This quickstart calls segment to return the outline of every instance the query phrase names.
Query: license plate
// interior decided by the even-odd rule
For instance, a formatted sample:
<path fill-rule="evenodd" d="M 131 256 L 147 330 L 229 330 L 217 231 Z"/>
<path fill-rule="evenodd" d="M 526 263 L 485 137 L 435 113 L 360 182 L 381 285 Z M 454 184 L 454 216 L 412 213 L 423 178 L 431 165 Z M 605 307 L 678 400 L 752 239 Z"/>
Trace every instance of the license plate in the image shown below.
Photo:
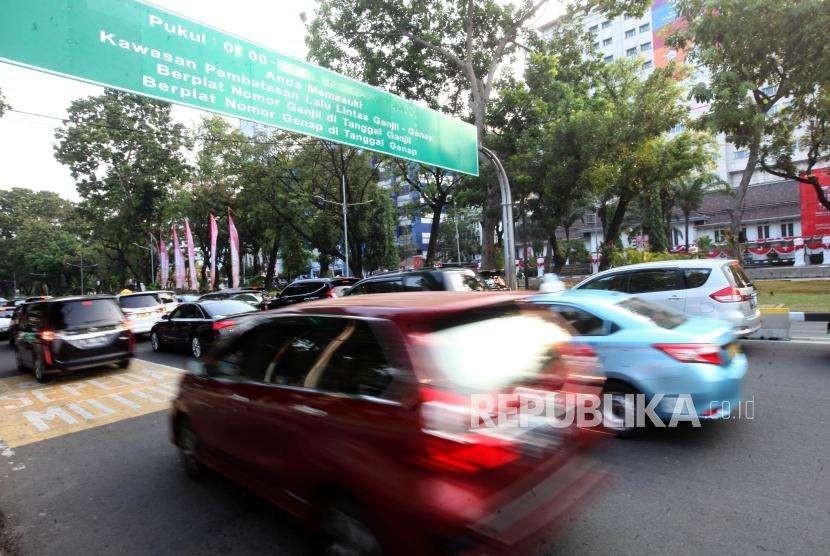
<path fill-rule="evenodd" d="M 732 358 L 741 353 L 741 349 L 739 345 L 735 343 L 731 344 L 729 344 L 727 348 L 727 352 L 730 358 Z"/>

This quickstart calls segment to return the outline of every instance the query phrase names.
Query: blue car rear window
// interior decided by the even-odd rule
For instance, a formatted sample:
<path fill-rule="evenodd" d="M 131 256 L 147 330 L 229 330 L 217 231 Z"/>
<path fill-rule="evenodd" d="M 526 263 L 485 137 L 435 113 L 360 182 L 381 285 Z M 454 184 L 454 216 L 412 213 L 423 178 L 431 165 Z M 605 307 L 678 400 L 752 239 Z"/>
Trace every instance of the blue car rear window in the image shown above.
<path fill-rule="evenodd" d="M 617 303 L 618 306 L 623 308 L 640 316 L 648 319 L 658 326 L 668 329 L 673 329 L 687 321 L 687 318 L 680 314 L 664 309 L 659 306 L 639 298 L 633 297 Z"/>

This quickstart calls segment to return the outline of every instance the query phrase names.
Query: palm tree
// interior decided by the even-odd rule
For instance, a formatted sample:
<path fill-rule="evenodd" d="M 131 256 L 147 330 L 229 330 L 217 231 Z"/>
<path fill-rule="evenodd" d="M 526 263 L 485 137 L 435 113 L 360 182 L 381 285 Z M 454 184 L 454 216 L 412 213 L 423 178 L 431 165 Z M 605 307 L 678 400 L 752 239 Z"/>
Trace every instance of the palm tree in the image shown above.
<path fill-rule="evenodd" d="M 690 214 L 701 206 L 704 196 L 709 193 L 720 192 L 731 194 L 731 189 L 727 183 L 714 174 L 706 173 L 702 174 L 693 174 L 673 183 L 675 205 L 680 209 L 684 217 L 684 229 L 685 247 L 687 254 L 689 249 L 689 234 Z"/>

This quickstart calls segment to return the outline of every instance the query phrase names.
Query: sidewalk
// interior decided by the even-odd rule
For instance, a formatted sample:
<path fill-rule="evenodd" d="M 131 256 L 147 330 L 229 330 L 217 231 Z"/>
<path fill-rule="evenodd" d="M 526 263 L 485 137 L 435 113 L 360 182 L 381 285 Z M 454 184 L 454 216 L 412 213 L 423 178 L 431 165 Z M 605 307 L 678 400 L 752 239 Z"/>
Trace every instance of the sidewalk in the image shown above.
<path fill-rule="evenodd" d="M 830 336 L 827 332 L 828 322 L 815 322 L 791 321 L 790 326 L 790 334 L 791 340 L 800 340 L 825 341 L 830 342 Z"/>

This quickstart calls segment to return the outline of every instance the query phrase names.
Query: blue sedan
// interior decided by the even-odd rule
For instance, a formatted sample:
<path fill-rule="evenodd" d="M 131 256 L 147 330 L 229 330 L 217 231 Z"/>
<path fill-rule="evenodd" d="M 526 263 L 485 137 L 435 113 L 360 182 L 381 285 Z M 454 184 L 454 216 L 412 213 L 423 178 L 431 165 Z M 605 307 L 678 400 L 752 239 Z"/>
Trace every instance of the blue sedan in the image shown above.
<path fill-rule="evenodd" d="M 742 380 L 747 370 L 747 359 L 741 352 L 728 322 L 682 315 L 628 294 L 598 290 L 570 290 L 561 292 L 533 296 L 531 301 L 556 311 L 577 330 L 574 341 L 589 345 L 596 353 L 606 380 L 605 392 L 608 396 L 602 408 L 604 425 L 621 436 L 631 436 L 640 430 L 630 418 L 636 398 L 625 394 L 642 394 L 646 404 L 659 395 L 660 399 L 652 410 L 666 423 L 682 404 L 691 406 L 699 419 L 724 418 L 740 404 Z"/>

